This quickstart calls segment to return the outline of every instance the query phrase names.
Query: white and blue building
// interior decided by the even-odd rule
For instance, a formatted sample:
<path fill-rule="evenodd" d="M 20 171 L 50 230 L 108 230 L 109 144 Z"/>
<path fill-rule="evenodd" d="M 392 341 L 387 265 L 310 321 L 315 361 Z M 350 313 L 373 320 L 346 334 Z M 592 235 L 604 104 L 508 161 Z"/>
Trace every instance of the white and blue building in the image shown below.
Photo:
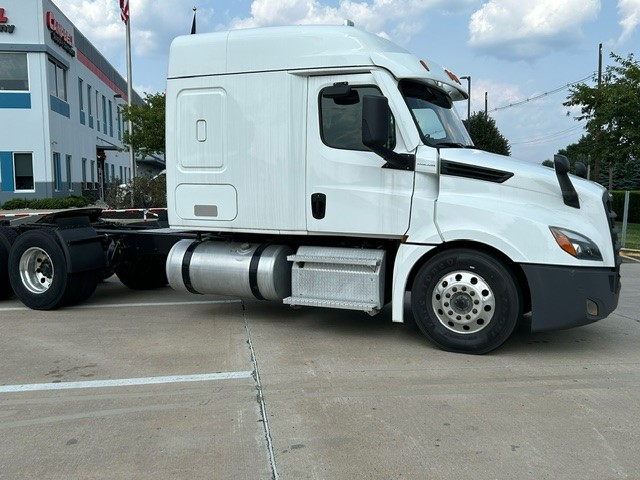
<path fill-rule="evenodd" d="M 12 198 L 43 198 L 85 194 L 98 198 L 103 196 L 104 185 L 117 178 L 122 184 L 131 179 L 129 155 L 123 147 L 124 124 L 120 107 L 128 101 L 126 81 L 59 9 L 49 0 L 0 0 L 0 204 Z M 140 96 L 134 93 L 134 102 L 142 102 Z"/>

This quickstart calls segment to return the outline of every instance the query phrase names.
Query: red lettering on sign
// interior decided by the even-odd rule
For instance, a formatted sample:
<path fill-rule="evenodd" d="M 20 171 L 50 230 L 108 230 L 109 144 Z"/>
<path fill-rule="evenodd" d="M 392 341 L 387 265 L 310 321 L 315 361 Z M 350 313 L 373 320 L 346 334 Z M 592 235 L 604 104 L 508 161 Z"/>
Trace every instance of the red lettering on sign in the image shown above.
<path fill-rule="evenodd" d="M 48 29 L 57 34 L 68 46 L 73 47 L 73 37 L 55 18 L 52 12 L 46 12 L 46 22 Z"/>
<path fill-rule="evenodd" d="M 4 8 L 0 8 L 0 23 L 6 23 L 8 22 L 8 18 L 4 15 L 5 10 Z"/>

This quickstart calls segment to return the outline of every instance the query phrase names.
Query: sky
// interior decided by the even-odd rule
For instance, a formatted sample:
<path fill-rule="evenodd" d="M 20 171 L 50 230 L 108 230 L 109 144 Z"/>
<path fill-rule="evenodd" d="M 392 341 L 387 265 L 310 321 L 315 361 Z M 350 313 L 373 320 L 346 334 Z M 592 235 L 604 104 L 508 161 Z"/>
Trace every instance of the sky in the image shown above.
<path fill-rule="evenodd" d="M 402 46 L 418 57 L 434 61 L 461 76 L 471 76 L 471 111 L 484 110 L 486 91 L 488 112 L 510 144 L 512 157 L 536 163 L 552 158 L 558 150 L 578 141 L 584 132 L 583 123 L 576 120 L 580 108 L 562 106 L 569 92 L 568 85 L 581 80 L 591 85 L 598 68 L 598 45 L 603 43 L 603 67 L 613 64 L 610 52 L 626 57 L 629 53 L 640 54 L 640 0 L 303 0 L 130 0 L 132 47 L 132 75 L 134 87 L 140 94 L 164 91 L 169 47 L 173 37 L 190 33 L 193 16 L 193 6 L 197 8 L 197 33 L 280 25 L 323 24 L 342 25 L 346 19 L 352 20 L 356 27 L 378 34 Z M 121 20 L 118 0 L 53 0 L 56 4 L 107 59 L 126 77 L 125 28 Z M 461 118 L 466 118 L 467 103 L 456 103 Z"/>

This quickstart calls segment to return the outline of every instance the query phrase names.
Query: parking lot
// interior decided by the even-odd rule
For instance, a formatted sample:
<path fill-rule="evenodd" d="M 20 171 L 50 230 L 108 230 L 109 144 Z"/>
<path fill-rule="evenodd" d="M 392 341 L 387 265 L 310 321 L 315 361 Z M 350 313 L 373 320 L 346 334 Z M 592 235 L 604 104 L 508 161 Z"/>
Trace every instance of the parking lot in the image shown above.
<path fill-rule="evenodd" d="M 114 277 L 100 285 L 95 295 L 82 306 L 50 312 L 30 311 L 14 299 L 0 303 L 2 368 L 0 378 L 0 478 L 23 478 L 348 479 L 597 479 L 640 478 L 640 263 L 622 265 L 623 291 L 618 310 L 605 321 L 563 332 L 530 334 L 522 329 L 499 351 L 480 357 L 442 352 L 428 343 L 414 326 L 391 323 L 388 309 L 373 318 L 361 313 L 306 308 L 297 310 L 275 303 L 186 295 L 167 289 L 148 292 L 129 291 Z"/>

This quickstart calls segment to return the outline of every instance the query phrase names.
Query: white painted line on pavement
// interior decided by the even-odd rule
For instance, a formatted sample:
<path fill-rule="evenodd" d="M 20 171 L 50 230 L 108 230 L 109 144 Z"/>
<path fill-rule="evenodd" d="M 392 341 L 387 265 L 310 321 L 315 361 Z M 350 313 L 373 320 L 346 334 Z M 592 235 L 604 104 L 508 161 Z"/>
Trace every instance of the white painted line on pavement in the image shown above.
<path fill-rule="evenodd" d="M 167 306 L 190 305 L 213 304 L 220 304 L 241 303 L 241 299 L 228 299 L 226 300 L 216 300 L 194 301 L 159 302 L 133 303 L 111 304 L 86 304 L 76 305 L 68 308 L 77 309 L 104 308 L 118 308 L 141 307 Z"/>
<path fill-rule="evenodd" d="M 239 299 L 229 299 L 227 300 L 188 301 L 166 302 L 127 303 L 113 304 L 85 304 L 73 306 L 67 308 L 74 309 L 110 308 L 120 308 L 143 307 L 166 306 L 192 305 L 211 304 L 223 304 L 240 303 L 243 301 Z M 7 307 L 3 308 L 0 308 L 0 312 L 23 311 L 31 309 L 25 307 Z"/>
<path fill-rule="evenodd" d="M 253 376 L 253 371 L 238 371 L 234 372 L 223 372 L 207 374 L 183 375 L 135 378 L 106 380 L 68 382 L 13 385 L 8 385 L 0 386 L 0 393 L 7 393 L 73 389 L 100 388 L 111 387 L 132 386 L 162 384 L 173 383 L 198 382 L 249 378 Z"/>

